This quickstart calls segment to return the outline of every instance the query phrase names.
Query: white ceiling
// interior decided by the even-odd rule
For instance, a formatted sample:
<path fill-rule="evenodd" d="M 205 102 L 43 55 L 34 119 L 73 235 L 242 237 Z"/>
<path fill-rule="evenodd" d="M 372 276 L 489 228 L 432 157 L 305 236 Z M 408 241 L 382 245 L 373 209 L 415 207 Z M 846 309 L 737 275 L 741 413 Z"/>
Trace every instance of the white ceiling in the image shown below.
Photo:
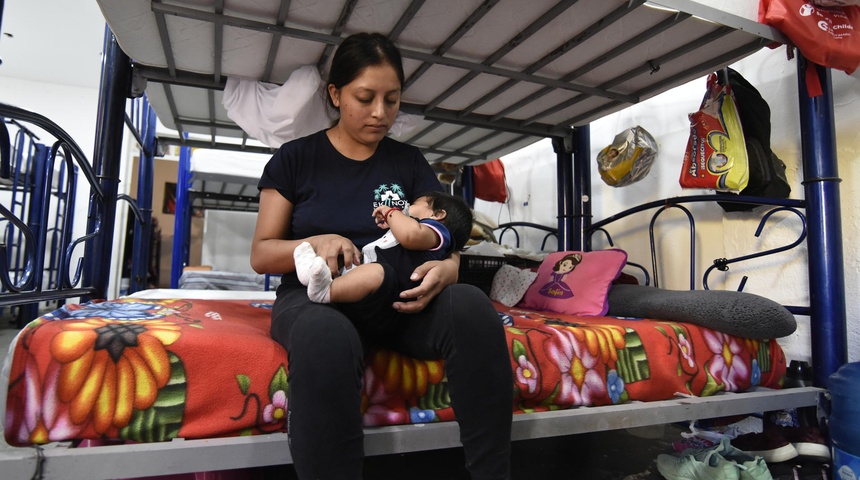
<path fill-rule="evenodd" d="M 4 0 L 0 41 L 0 76 L 54 83 L 90 88 L 98 88 L 99 84 L 105 25 L 104 18 L 95 0 Z"/>

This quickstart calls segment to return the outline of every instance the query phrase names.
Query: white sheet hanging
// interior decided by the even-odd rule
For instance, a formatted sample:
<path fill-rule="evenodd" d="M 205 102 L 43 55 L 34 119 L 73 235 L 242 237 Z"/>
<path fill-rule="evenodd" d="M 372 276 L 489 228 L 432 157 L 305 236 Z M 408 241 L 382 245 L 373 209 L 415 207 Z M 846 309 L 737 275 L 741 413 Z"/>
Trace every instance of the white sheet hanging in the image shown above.
<path fill-rule="evenodd" d="M 334 119 L 326 108 L 324 84 L 315 66 L 302 66 L 291 73 L 286 82 L 282 86 L 236 77 L 228 77 L 225 88 L 222 102 L 229 117 L 248 134 L 272 148 L 277 148 L 285 142 L 311 134 L 330 126 Z M 399 113 L 390 131 L 391 135 L 397 137 L 414 129 L 422 117 Z"/>
<path fill-rule="evenodd" d="M 283 85 L 279 85 L 240 78 L 231 77 L 227 79 L 222 102 L 227 111 L 229 117 L 247 133 L 270 147 L 275 148 L 290 140 L 308 135 L 329 126 L 332 120 L 326 111 L 322 89 L 323 83 L 316 68 L 312 66 L 303 66 L 294 71 Z"/>

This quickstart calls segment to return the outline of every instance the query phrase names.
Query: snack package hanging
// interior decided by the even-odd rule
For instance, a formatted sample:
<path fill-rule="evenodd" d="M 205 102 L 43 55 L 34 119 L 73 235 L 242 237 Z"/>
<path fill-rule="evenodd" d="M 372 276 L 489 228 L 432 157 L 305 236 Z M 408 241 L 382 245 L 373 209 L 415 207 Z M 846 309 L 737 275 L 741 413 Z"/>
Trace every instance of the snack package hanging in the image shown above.
<path fill-rule="evenodd" d="M 735 101 L 730 86 L 719 84 L 716 74 L 712 73 L 707 80 L 707 92 L 698 111 L 690 114 L 690 133 L 686 150 L 684 156 L 683 167 L 680 178 L 681 188 L 703 188 L 736 193 L 745 188 L 748 182 L 748 161 L 744 137 Z"/>
<path fill-rule="evenodd" d="M 597 158 L 599 174 L 605 183 L 611 186 L 620 187 L 635 183 L 647 175 L 657 155 L 657 144 L 653 137 L 640 125 L 626 130 L 616 135 L 612 143 L 599 152 Z"/>

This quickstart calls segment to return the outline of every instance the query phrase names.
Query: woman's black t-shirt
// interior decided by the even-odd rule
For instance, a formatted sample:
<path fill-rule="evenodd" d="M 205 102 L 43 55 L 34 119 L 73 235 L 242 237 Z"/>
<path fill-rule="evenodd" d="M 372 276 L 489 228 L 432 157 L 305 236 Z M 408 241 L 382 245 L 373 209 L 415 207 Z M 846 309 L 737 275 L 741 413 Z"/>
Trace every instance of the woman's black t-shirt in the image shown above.
<path fill-rule="evenodd" d="M 375 153 L 365 161 L 355 161 L 344 156 L 335 149 L 324 131 L 289 142 L 281 146 L 267 164 L 258 185 L 259 189 L 274 188 L 295 206 L 287 239 L 300 239 L 322 234 L 338 234 L 349 239 L 359 248 L 381 236 L 385 232 L 377 227 L 371 212 L 378 206 L 383 205 L 402 208 L 425 192 L 443 190 L 431 167 L 417 148 L 386 137 L 380 142 Z M 295 275 L 283 278 L 286 283 L 293 283 Z"/>

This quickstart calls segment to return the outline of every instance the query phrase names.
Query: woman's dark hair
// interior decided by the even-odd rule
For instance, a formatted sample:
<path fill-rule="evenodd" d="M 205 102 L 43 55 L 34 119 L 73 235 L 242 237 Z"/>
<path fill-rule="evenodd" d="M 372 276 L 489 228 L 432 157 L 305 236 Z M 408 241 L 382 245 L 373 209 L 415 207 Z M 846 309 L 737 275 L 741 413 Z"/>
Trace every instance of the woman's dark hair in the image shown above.
<path fill-rule="evenodd" d="M 365 67 L 389 64 L 394 69 L 402 86 L 406 82 L 400 53 L 396 46 L 385 35 L 378 33 L 368 33 L 364 32 L 351 35 L 344 39 L 334 54 L 329 73 L 327 84 L 334 85 L 337 90 L 352 82 L 361 72 Z M 327 101 L 330 107 L 334 108 L 330 95 L 326 95 Z"/>
<path fill-rule="evenodd" d="M 461 198 L 437 191 L 432 191 L 421 194 L 418 198 L 427 196 L 428 204 L 433 211 L 444 210 L 447 216 L 439 222 L 447 227 L 451 235 L 454 245 L 454 250 L 462 250 L 470 237 L 473 223 L 473 216 L 471 208 Z"/>

